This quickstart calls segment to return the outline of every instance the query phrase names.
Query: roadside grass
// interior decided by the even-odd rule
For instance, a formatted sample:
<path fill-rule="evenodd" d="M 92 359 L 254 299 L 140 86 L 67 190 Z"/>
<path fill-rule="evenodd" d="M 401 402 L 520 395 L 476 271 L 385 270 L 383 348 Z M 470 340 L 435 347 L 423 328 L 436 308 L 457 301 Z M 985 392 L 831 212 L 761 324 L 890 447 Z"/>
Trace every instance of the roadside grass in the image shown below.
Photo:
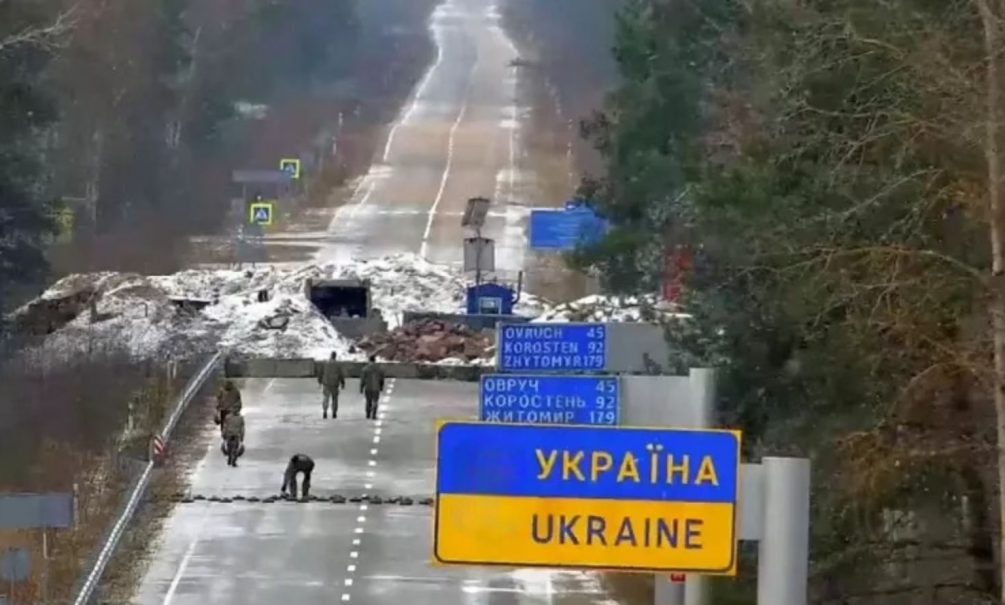
<path fill-rule="evenodd" d="M 48 568 L 48 599 L 52 602 L 66 602 L 85 565 L 95 553 L 121 503 L 126 487 L 137 477 L 145 462 L 148 427 L 162 421 L 166 405 L 180 384 L 152 365 L 133 362 L 121 351 L 111 346 L 72 355 L 58 363 L 16 356 L 0 365 L 0 438 L 0 493 L 70 491 L 77 492 L 77 526 L 72 529 L 47 531 L 50 560 Z M 14 585 L 14 603 L 39 602 L 43 591 L 43 561 L 41 555 L 41 530 L 26 531 L 0 531 L 0 549 L 23 546 L 32 552 L 32 573 L 29 581 Z M 131 401 L 135 429 L 131 435 L 123 435 Z M 6 593 L 10 587 L 4 583 L 0 593 Z"/>

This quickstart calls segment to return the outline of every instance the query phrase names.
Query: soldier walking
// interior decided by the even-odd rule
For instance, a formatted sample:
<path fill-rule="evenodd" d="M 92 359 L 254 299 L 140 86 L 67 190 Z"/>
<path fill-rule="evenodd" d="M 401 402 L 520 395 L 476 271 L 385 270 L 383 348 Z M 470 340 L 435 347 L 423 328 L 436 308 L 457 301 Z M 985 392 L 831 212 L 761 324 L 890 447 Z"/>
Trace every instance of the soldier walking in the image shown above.
<path fill-rule="evenodd" d="M 340 390 L 345 387 L 345 380 L 343 371 L 340 363 L 336 361 L 337 356 L 335 352 L 331 352 L 330 360 L 326 361 L 318 378 L 323 390 L 323 399 L 322 403 L 323 415 L 323 419 L 328 417 L 329 402 L 331 403 L 332 411 L 332 419 L 337 418 L 338 408 L 338 399 Z"/>
<path fill-rule="evenodd" d="M 222 427 L 228 414 L 241 411 L 243 406 L 240 393 L 239 391 L 231 380 L 227 380 L 217 395 L 217 414 L 215 420 Z"/>
<path fill-rule="evenodd" d="M 385 378 L 383 371 L 377 366 L 375 356 L 371 355 L 368 363 L 362 370 L 360 381 L 360 392 L 364 394 L 366 405 L 366 419 L 376 419 L 378 407 L 379 398 L 384 388 Z"/>
<path fill-rule="evenodd" d="M 222 430 L 222 435 L 225 442 L 228 464 L 233 467 L 237 467 L 237 458 L 239 457 L 245 435 L 245 418 L 241 415 L 240 410 L 229 412 L 224 420 Z"/>

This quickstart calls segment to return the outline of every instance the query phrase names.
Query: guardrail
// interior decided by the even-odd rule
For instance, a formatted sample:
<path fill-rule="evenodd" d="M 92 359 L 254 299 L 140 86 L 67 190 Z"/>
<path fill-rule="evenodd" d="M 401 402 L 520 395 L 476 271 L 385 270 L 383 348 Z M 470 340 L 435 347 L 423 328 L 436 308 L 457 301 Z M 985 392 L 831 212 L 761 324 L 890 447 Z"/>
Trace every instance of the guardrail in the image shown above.
<path fill-rule="evenodd" d="M 134 516 L 140 500 L 149 484 L 155 463 L 151 460 L 147 464 L 131 492 L 89 571 L 80 587 L 74 600 L 74 605 L 85 605 L 91 598 L 108 564 L 111 559 L 126 528 Z M 196 393 L 201 389 L 212 374 L 220 365 L 224 357 L 223 352 L 216 352 L 189 381 L 177 401 L 174 409 L 166 421 L 161 433 L 163 439 L 167 442 L 179 419 Z"/>

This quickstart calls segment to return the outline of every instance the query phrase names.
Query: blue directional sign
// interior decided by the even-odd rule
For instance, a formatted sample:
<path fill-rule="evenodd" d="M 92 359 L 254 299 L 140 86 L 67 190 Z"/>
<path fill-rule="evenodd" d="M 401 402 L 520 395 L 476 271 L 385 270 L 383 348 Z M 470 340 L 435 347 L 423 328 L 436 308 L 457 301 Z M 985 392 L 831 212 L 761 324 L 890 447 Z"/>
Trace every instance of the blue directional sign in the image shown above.
<path fill-rule="evenodd" d="M 602 239 L 608 228 L 608 221 L 599 217 L 588 205 L 569 202 L 564 210 L 532 210 L 530 218 L 530 247 L 536 250 L 574 250 L 577 245 L 594 243 Z"/>
<path fill-rule="evenodd" d="M 599 371 L 606 367 L 607 334 L 605 324 L 503 324 L 499 329 L 498 344 L 498 369 L 505 372 L 520 371 Z"/>
<path fill-rule="evenodd" d="M 560 567 L 736 575 L 741 438 L 739 431 L 623 428 L 551 425 L 447 422 L 438 425 L 434 554 L 439 563 L 520 567 Z"/>
<path fill-rule="evenodd" d="M 543 424 L 614 425 L 619 424 L 619 382 L 616 376 L 572 376 L 496 374 L 482 376 L 480 384 L 480 420 L 488 422 L 506 422 Z"/>

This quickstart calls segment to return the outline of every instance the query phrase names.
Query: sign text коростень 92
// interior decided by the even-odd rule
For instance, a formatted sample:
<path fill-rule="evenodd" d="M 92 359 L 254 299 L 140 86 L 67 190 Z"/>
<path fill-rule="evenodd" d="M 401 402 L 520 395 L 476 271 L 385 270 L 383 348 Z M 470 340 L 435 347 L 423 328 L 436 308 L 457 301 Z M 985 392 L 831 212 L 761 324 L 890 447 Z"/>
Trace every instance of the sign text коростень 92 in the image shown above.
<path fill-rule="evenodd" d="M 620 397 L 618 376 L 581 376 L 493 374 L 482 376 L 480 382 L 479 419 L 486 422 L 507 422 L 549 424 L 569 424 L 615 426 L 619 423 Z"/>
<path fill-rule="evenodd" d="M 555 324 L 547 325 L 505 324 L 500 328 L 499 359 L 499 371 L 602 371 L 606 365 L 607 330 L 604 324 Z"/>
<path fill-rule="evenodd" d="M 735 575 L 737 538 L 736 525 L 740 459 L 740 432 L 725 430 L 694 430 L 449 422 L 440 424 L 437 435 L 437 483 L 434 552 L 437 561 L 448 564 L 615 569 L 658 572 L 675 571 Z"/>

